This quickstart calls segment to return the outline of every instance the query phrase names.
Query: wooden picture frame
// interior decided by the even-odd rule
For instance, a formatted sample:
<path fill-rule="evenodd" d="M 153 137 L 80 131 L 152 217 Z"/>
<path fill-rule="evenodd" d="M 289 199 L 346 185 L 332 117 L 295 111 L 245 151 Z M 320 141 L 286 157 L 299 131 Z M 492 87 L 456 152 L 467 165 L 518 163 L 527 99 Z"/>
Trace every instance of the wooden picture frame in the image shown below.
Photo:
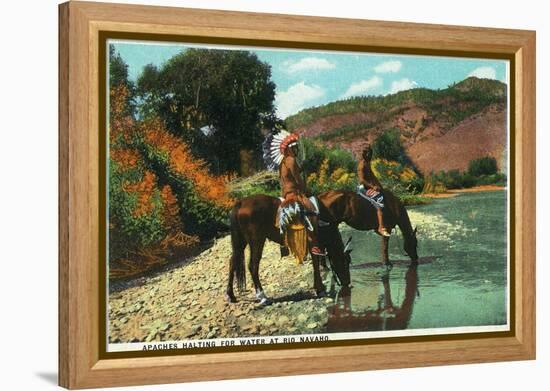
<path fill-rule="evenodd" d="M 59 385 L 68 388 L 84 388 L 302 374 L 533 359 L 535 355 L 535 33 L 531 31 L 282 15 L 81 2 L 71 2 L 59 5 Z M 101 353 L 101 286 L 100 250 L 105 244 L 100 236 L 99 217 L 102 210 L 98 196 L 104 189 L 99 177 L 102 157 L 98 141 L 100 94 L 100 37 L 103 32 L 138 33 L 145 36 L 184 37 L 219 43 L 238 43 L 281 47 L 353 50 L 413 54 L 450 54 L 509 59 L 514 64 L 511 75 L 511 107 L 513 182 L 511 269 L 511 332 L 499 336 L 477 335 L 435 336 L 405 341 L 386 339 L 367 344 L 275 349 L 249 352 L 236 351 L 186 355 L 162 355 L 127 358 L 104 358 Z"/>

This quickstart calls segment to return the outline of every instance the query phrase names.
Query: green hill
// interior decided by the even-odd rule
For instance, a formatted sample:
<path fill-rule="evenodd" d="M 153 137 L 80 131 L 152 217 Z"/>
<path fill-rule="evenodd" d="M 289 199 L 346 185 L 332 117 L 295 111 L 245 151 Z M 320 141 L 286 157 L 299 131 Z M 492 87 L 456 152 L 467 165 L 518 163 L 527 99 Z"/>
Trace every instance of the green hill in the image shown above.
<path fill-rule="evenodd" d="M 444 143 L 448 141 L 443 137 L 455 134 L 453 141 L 460 139 L 465 143 L 463 160 L 458 156 L 452 156 L 451 166 L 444 164 L 446 156 L 444 145 L 437 147 L 442 151 L 441 156 L 432 156 L 430 163 L 421 161 L 418 167 L 424 171 L 455 168 L 464 169 L 470 160 L 486 155 L 492 155 L 501 163 L 506 139 L 506 85 L 500 81 L 471 77 L 441 90 L 418 88 L 383 96 L 361 96 L 333 102 L 317 107 L 309 108 L 287 118 L 286 122 L 289 129 L 306 136 L 318 139 L 330 145 L 338 144 L 358 154 L 364 141 L 371 141 L 384 131 L 395 129 L 399 130 L 402 144 L 417 155 L 423 155 L 421 144 L 429 141 L 438 140 Z M 412 161 L 417 164 L 415 156 L 411 156 Z"/>

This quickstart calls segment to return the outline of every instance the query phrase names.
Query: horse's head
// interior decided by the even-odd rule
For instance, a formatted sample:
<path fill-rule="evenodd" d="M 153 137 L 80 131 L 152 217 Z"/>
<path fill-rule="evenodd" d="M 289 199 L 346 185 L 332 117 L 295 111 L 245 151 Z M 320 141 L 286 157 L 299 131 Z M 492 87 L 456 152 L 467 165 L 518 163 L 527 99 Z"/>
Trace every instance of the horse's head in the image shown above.
<path fill-rule="evenodd" d="M 415 262 L 419 259 L 417 252 L 417 228 L 415 227 L 411 234 L 408 235 L 404 235 L 404 249 L 407 254 L 411 259 L 411 260 Z"/>

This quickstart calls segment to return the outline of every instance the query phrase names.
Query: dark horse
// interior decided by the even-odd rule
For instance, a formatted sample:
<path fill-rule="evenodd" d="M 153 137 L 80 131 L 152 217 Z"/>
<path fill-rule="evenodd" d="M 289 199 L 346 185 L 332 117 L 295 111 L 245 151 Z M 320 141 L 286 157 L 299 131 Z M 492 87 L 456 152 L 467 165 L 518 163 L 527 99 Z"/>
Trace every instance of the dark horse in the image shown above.
<path fill-rule="evenodd" d="M 320 194 L 317 198 L 320 204 L 321 220 L 336 225 L 343 222 L 354 229 L 363 231 L 374 230 L 376 231 L 378 227 L 378 222 L 376 214 L 376 210 L 372 204 L 353 191 L 340 191 L 332 190 Z M 411 265 L 416 265 L 418 262 L 416 228 L 413 229 L 406 209 L 402 203 L 394 194 L 387 190 L 384 190 L 384 219 L 385 227 L 390 231 L 398 225 L 403 235 L 404 241 L 404 250 L 411 259 Z M 392 266 L 389 258 L 388 247 L 390 238 L 382 236 L 382 262 L 387 266 Z"/>
<path fill-rule="evenodd" d="M 283 238 L 275 224 L 277 211 L 281 202 L 279 198 L 265 195 L 253 195 L 237 201 L 230 214 L 232 250 L 226 294 L 227 299 L 232 302 L 236 301 L 233 289 L 235 277 L 240 291 L 245 289 L 244 248 L 250 245 L 250 260 L 248 266 L 255 288 L 257 298 L 262 302 L 268 301 L 259 279 L 259 266 L 265 242 L 267 239 L 283 245 Z M 376 212 L 370 203 L 352 191 L 329 191 L 318 195 L 320 219 L 329 224 L 320 228 L 318 233 L 320 244 L 326 248 L 331 267 L 344 292 L 349 291 L 350 279 L 349 267 L 350 259 L 350 250 L 346 250 L 337 226 L 343 221 L 357 230 L 368 230 L 377 228 Z M 412 263 L 416 263 L 418 258 L 416 251 L 416 230 L 412 229 L 406 210 L 396 197 L 386 191 L 386 227 L 392 229 L 398 224 L 405 238 L 405 250 L 411 258 Z M 313 257 L 314 281 L 314 289 L 320 297 L 326 291 L 320 275 L 320 263 L 318 257 Z M 388 265 L 387 252 L 388 238 L 384 242 L 384 254 L 383 261 Z"/>

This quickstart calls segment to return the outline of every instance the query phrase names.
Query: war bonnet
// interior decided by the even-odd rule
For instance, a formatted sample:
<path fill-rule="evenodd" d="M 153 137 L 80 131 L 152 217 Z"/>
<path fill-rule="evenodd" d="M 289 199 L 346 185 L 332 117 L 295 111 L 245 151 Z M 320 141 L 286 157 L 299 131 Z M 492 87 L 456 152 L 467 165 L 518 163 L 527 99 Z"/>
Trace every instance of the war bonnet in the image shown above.
<path fill-rule="evenodd" d="M 276 170 L 283 159 L 285 150 L 290 147 L 294 146 L 298 144 L 299 136 L 283 129 L 269 133 L 263 143 L 263 158 L 266 165 L 269 170 Z"/>

